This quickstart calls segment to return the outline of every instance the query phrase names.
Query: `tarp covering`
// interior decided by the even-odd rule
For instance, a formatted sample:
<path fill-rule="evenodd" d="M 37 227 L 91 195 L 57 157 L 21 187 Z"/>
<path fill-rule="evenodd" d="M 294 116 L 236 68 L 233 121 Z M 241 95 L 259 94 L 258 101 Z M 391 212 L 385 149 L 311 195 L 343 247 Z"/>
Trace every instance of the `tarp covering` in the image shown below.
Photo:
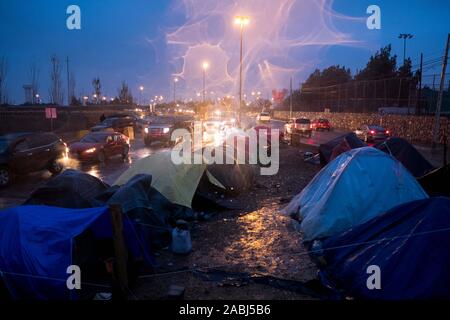
<path fill-rule="evenodd" d="M 408 299 L 450 299 L 450 251 L 448 247 L 450 236 L 450 198 L 431 198 L 407 203 L 396 207 L 385 213 L 341 235 L 327 239 L 323 242 L 322 247 L 327 265 L 322 271 L 323 279 L 336 288 L 343 290 L 346 294 L 356 298 L 367 299 L 399 300 Z M 369 276 L 366 269 L 373 264 L 380 268 L 381 276 L 381 290 L 374 289 L 369 290 L 366 284 Z"/>
<path fill-rule="evenodd" d="M 135 163 L 127 170 L 115 181 L 114 185 L 123 185 L 133 177 L 138 174 L 147 174 L 152 175 L 152 186 L 173 203 L 185 206 L 190 208 L 192 200 L 200 180 L 206 168 L 206 164 L 185 164 L 175 165 L 171 159 L 171 151 L 160 152 L 139 160 Z"/>
<path fill-rule="evenodd" d="M 194 220 L 194 214 L 192 209 L 172 203 L 158 191 L 152 187 L 152 175 L 138 174 L 130 179 L 125 185 L 112 187 L 102 194 L 96 197 L 100 204 L 109 204 L 120 203 L 125 214 L 136 222 L 136 226 L 144 237 L 143 242 L 153 248 L 158 248 L 169 245 L 170 235 L 176 221 L 180 219 L 187 220 Z"/>
<path fill-rule="evenodd" d="M 320 160 L 322 165 L 326 165 L 328 163 L 341 153 L 343 153 L 338 151 L 344 146 L 348 146 L 348 150 L 363 147 L 367 145 L 359 139 L 353 132 L 350 132 L 335 138 L 335 139 L 331 140 L 324 144 L 321 144 L 319 148 Z"/>
<path fill-rule="evenodd" d="M 66 281 L 70 275 L 66 273 L 68 267 L 73 264 L 73 254 L 75 238 L 89 229 L 97 239 L 108 239 L 112 238 L 111 218 L 107 207 L 101 207 L 78 210 L 44 206 L 21 206 L 0 211 L 0 263 L 1 277 L 13 299 L 65 300 L 77 298 L 76 290 L 67 290 Z M 130 255 L 136 257 L 140 256 L 146 260 L 150 259 L 150 253 L 139 242 L 138 235 L 131 220 L 124 216 L 123 226 L 125 241 Z M 80 278 L 83 282 L 83 271 Z"/>
<path fill-rule="evenodd" d="M 376 148 L 393 156 L 399 161 L 409 170 L 412 175 L 416 177 L 420 177 L 424 175 L 434 169 L 434 168 L 420 153 L 416 148 L 407 141 L 401 138 L 394 137 L 386 140 L 376 145 L 375 148 Z"/>
<path fill-rule="evenodd" d="M 293 215 L 298 214 L 302 220 L 301 225 L 305 241 L 332 236 L 364 222 L 400 204 L 429 197 L 416 180 L 397 160 L 377 149 L 370 147 L 362 147 L 342 154 L 322 169 L 302 191 L 291 202 L 282 212 Z"/>
<path fill-rule="evenodd" d="M 106 190 L 109 187 L 99 179 L 93 176 L 83 172 L 71 169 L 67 169 L 59 175 L 51 178 L 44 186 L 40 187 L 30 195 L 24 204 L 27 205 L 44 205 L 71 208 L 88 208 L 93 206 L 92 203 L 96 195 Z"/>

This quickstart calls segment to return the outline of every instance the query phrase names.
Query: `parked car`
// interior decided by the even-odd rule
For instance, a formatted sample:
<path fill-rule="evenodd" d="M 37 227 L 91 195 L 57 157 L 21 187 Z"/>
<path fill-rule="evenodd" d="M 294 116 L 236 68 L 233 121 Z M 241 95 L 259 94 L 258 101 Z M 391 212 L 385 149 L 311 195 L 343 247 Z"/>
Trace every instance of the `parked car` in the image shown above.
<path fill-rule="evenodd" d="M 377 140 L 382 140 L 387 139 L 390 135 L 390 131 L 380 126 L 376 125 L 368 125 L 364 124 L 360 126 L 355 130 L 355 133 L 358 137 L 359 138 L 366 142 L 369 142 Z"/>
<path fill-rule="evenodd" d="M 134 127 L 135 123 L 135 119 L 133 117 L 125 116 L 123 117 L 109 117 L 104 120 L 99 124 L 91 128 L 92 133 L 93 132 L 104 131 L 117 132 L 124 133 L 126 127 Z"/>
<path fill-rule="evenodd" d="M 67 146 L 59 137 L 52 133 L 14 133 L 0 136 L 0 187 L 4 187 L 8 185 L 12 182 L 14 175 L 20 175 L 35 172 L 46 169 L 53 174 L 57 174 L 61 172 L 63 168 L 62 164 L 59 160 L 67 154 Z"/>
<path fill-rule="evenodd" d="M 321 130 L 325 130 L 330 131 L 331 129 L 331 125 L 328 119 L 320 118 L 319 119 L 315 119 L 311 122 L 311 126 L 312 130 L 318 131 Z"/>
<path fill-rule="evenodd" d="M 80 141 L 74 143 L 69 146 L 69 157 L 82 161 L 96 161 L 103 163 L 107 161 L 111 157 L 120 155 L 123 159 L 127 158 L 130 149 L 129 138 L 118 132 L 92 132 L 83 137 Z"/>
<path fill-rule="evenodd" d="M 285 137 L 290 135 L 293 134 L 299 134 L 304 135 L 308 137 L 311 137 L 312 133 L 311 125 L 311 121 L 309 119 L 303 118 L 292 118 L 285 124 L 285 128 L 284 133 Z"/>
<path fill-rule="evenodd" d="M 154 142 L 161 142 L 167 145 L 172 145 L 171 136 L 174 130 L 183 128 L 190 131 L 192 126 L 192 122 L 189 118 L 185 117 L 176 117 L 164 116 L 162 117 L 155 117 L 151 123 L 145 127 L 143 133 L 144 141 L 145 145 L 150 146 Z"/>
<path fill-rule="evenodd" d="M 257 119 L 258 122 L 270 122 L 271 118 L 271 116 L 269 112 L 260 112 L 262 113 L 258 114 Z"/>

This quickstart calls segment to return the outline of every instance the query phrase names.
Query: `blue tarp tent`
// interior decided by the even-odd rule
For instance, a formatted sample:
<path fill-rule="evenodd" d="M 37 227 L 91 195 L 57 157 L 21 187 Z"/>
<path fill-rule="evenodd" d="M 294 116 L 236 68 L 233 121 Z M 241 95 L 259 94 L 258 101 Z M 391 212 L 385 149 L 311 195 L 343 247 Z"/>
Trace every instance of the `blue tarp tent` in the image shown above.
<path fill-rule="evenodd" d="M 450 299 L 450 252 L 448 245 L 450 238 L 450 198 L 441 197 L 415 201 L 398 206 L 383 214 L 338 236 L 329 238 L 322 243 L 322 247 L 327 265 L 322 271 L 322 278 L 336 288 L 343 289 L 345 293 L 356 298 L 393 300 L 404 299 Z M 374 289 L 369 290 L 366 284 L 368 277 L 367 268 L 372 265 L 379 266 L 381 273 L 381 290 Z"/>
<path fill-rule="evenodd" d="M 66 281 L 69 276 L 66 272 L 68 267 L 72 264 L 74 244 L 75 238 L 88 229 L 93 233 L 96 239 L 108 239 L 112 238 L 111 218 L 107 207 L 101 207 L 85 209 L 68 209 L 56 207 L 40 206 L 21 206 L 0 211 L 0 274 L 3 282 L 13 299 L 65 300 L 78 298 L 76 291 L 67 290 Z M 132 221 L 124 215 L 123 226 L 125 240 L 130 256 L 139 257 L 150 263 L 150 253 L 141 243 Z M 81 271 L 83 280 L 83 269 Z"/>
<path fill-rule="evenodd" d="M 345 152 L 331 162 L 319 172 L 307 186 L 291 202 L 282 212 L 292 215 L 297 214 L 302 221 L 301 226 L 305 241 L 310 241 L 335 235 L 347 230 L 352 227 L 365 222 L 397 205 L 416 200 L 428 198 L 427 194 L 412 175 L 393 157 L 377 149 L 370 147 L 363 147 Z"/>

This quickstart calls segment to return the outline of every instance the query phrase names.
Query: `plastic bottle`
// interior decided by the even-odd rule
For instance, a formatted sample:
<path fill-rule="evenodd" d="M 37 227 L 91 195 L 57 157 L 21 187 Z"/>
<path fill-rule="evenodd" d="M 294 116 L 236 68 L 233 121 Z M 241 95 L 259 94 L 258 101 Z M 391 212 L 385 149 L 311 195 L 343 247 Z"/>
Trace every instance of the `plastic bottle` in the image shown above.
<path fill-rule="evenodd" d="M 171 243 L 172 252 L 176 254 L 188 254 L 192 249 L 192 245 L 190 233 L 188 229 L 188 225 L 186 221 L 182 220 L 178 220 L 176 223 L 176 227 L 172 231 L 172 245 Z"/>

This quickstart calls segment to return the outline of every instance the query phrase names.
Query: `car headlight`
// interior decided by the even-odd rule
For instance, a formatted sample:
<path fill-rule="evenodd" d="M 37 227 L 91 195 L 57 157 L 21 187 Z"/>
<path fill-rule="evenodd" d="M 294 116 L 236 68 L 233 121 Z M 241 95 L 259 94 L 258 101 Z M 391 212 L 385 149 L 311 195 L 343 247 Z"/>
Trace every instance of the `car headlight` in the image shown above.
<path fill-rule="evenodd" d="M 92 148 L 85 150 L 85 153 L 94 153 L 96 150 L 95 146 L 94 148 Z"/>
<path fill-rule="evenodd" d="M 164 128 L 163 131 L 164 134 L 168 133 L 170 130 L 170 128 Z"/>
<path fill-rule="evenodd" d="M 149 133 L 149 129 L 146 127 L 144 130 L 144 131 L 147 135 Z"/>

